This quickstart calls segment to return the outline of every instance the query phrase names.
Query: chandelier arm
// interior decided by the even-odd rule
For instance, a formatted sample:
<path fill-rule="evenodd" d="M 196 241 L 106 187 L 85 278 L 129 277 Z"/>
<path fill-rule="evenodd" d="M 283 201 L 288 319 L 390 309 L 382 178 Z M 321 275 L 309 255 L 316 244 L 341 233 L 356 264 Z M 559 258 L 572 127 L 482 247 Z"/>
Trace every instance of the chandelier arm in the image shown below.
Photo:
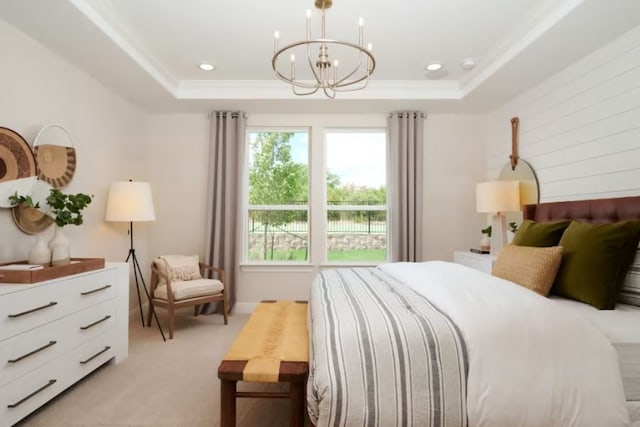
<path fill-rule="evenodd" d="M 298 92 L 296 89 L 296 87 L 301 87 L 295 84 L 291 84 L 293 94 L 299 96 L 306 96 L 314 94 L 319 90 L 319 86 L 315 86 L 313 89 L 308 92 Z"/>
<path fill-rule="evenodd" d="M 325 95 L 326 96 L 331 99 L 335 99 L 336 93 L 336 91 L 332 88 L 331 88 L 332 90 L 330 94 L 327 90 L 327 87 L 323 86 L 323 91 Z"/>
<path fill-rule="evenodd" d="M 358 64 L 349 74 L 334 83 L 336 87 L 341 87 L 343 82 L 344 82 L 359 71 L 362 64 L 362 57 L 363 52 L 361 52 Z M 367 64 L 366 72 L 365 75 L 357 80 L 348 83 L 349 85 L 354 84 L 358 82 L 364 80 L 362 79 L 368 80 L 371 73 L 372 73 L 373 69 L 370 70 Z M 375 67 L 375 61 L 371 55 L 367 54 L 367 63 L 368 63 L 370 58 L 372 60 Z M 354 90 L 359 90 L 358 88 Z"/>

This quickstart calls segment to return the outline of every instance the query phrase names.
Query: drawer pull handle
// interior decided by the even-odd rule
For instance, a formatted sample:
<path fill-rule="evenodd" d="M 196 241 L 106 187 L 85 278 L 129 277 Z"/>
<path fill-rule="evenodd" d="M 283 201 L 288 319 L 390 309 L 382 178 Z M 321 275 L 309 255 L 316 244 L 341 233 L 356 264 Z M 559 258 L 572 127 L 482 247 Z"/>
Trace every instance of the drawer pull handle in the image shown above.
<path fill-rule="evenodd" d="M 46 384 L 33 392 L 27 396 L 16 402 L 7 406 L 9 408 L 15 408 L 17 407 L 29 399 L 57 382 L 57 380 L 55 379 L 50 379 L 47 384 Z"/>
<path fill-rule="evenodd" d="M 98 325 L 98 324 L 107 320 L 111 318 L 111 316 L 110 315 L 106 315 L 105 317 L 88 325 L 79 327 L 82 330 L 86 330 L 94 326 Z"/>
<path fill-rule="evenodd" d="M 9 314 L 8 317 L 11 318 L 15 318 L 41 310 L 57 305 L 57 302 L 53 301 L 45 305 L 28 310 L 20 313 L 14 314 Z"/>
<path fill-rule="evenodd" d="M 43 346 L 23 355 L 17 358 L 8 360 L 8 363 L 16 363 L 22 360 L 48 348 L 56 344 L 58 342 L 56 341 L 50 341 L 49 343 Z"/>
<path fill-rule="evenodd" d="M 105 290 L 111 287 L 113 285 L 105 285 L 105 286 L 88 291 L 82 292 L 81 293 L 82 296 L 84 296 L 92 294 L 100 291 Z"/>
<path fill-rule="evenodd" d="M 107 351 L 112 347 L 109 346 L 105 346 L 104 349 L 98 352 L 92 356 L 85 360 L 81 361 L 80 360 L 80 364 L 84 364 L 83 365 L 89 362 L 103 353 Z"/>

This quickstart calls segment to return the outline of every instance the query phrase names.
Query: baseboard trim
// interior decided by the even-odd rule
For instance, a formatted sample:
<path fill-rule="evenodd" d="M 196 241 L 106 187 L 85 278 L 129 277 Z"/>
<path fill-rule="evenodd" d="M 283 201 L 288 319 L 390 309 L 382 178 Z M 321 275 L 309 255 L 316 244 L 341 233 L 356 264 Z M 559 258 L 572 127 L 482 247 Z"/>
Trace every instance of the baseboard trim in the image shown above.
<path fill-rule="evenodd" d="M 235 302 L 232 310 L 234 314 L 249 314 L 253 313 L 253 312 L 258 305 L 258 303 L 247 303 Z"/>

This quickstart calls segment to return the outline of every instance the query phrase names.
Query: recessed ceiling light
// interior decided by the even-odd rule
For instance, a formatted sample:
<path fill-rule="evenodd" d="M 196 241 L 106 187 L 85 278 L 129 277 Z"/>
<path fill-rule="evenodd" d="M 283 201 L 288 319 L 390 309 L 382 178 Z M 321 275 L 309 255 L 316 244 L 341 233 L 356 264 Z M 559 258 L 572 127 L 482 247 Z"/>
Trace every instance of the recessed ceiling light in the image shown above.
<path fill-rule="evenodd" d="M 198 65 L 201 70 L 207 71 L 211 71 L 215 69 L 215 66 L 211 64 L 207 63 L 202 63 Z"/>
<path fill-rule="evenodd" d="M 426 66 L 426 69 L 429 71 L 436 71 L 441 69 L 443 65 L 437 62 L 433 62 Z"/>
<path fill-rule="evenodd" d="M 464 70 L 471 70 L 475 67 L 476 63 L 474 59 L 472 58 L 465 58 L 464 60 L 463 58 L 461 65 Z"/>

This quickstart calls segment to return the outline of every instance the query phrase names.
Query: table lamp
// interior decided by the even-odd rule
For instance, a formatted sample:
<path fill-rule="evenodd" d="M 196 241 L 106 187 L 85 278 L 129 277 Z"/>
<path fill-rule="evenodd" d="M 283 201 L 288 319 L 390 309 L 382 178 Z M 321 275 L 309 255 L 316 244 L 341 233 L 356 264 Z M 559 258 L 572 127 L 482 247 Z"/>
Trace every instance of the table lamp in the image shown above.
<path fill-rule="evenodd" d="M 497 255 L 507 243 L 506 221 L 503 212 L 513 212 L 521 210 L 520 199 L 520 186 L 519 181 L 489 181 L 476 184 L 476 202 L 477 212 L 482 213 L 489 213 L 493 214 L 492 220 L 491 247 L 490 251 L 491 255 Z"/>

